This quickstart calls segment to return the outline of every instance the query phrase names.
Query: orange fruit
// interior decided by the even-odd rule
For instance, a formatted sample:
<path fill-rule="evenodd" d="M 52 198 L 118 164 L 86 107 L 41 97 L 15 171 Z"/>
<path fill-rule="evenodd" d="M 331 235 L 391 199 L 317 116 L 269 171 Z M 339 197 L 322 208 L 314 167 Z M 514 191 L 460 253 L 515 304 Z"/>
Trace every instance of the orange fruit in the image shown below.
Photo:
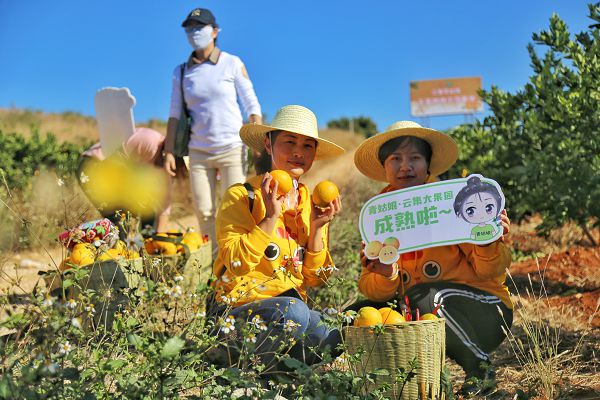
<path fill-rule="evenodd" d="M 145 249 L 148 254 L 155 254 L 154 242 L 152 238 L 149 238 L 145 240 L 144 245 Z"/>
<path fill-rule="evenodd" d="M 269 173 L 273 179 L 271 182 L 271 188 L 273 188 L 275 180 L 278 184 L 278 195 L 285 195 L 291 190 L 293 186 L 293 182 L 291 177 L 287 171 L 281 170 L 274 170 Z"/>
<path fill-rule="evenodd" d="M 373 326 L 382 323 L 382 316 L 376 308 L 372 307 L 362 307 L 358 312 L 356 317 L 354 321 L 354 326 Z"/>
<path fill-rule="evenodd" d="M 190 251 L 194 251 L 198 249 L 202 243 L 202 238 L 197 232 L 191 231 L 183 235 L 182 243 L 187 245 Z"/>
<path fill-rule="evenodd" d="M 312 199 L 314 204 L 322 208 L 327 207 L 334 200 L 339 196 L 339 190 L 337 186 L 331 181 L 325 180 L 316 185 L 315 189 L 313 190 Z"/>
<path fill-rule="evenodd" d="M 95 249 L 92 244 L 91 247 L 84 244 L 77 244 L 73 249 L 71 253 L 70 258 L 71 262 L 80 266 L 90 264 L 94 262 L 96 254 Z"/>
<path fill-rule="evenodd" d="M 382 317 L 382 320 L 385 325 L 396 324 L 402 323 L 405 322 L 405 318 L 398 312 L 389 307 L 385 307 L 378 310 Z"/>
<path fill-rule="evenodd" d="M 437 316 L 431 313 L 427 313 L 425 314 L 420 316 L 420 320 L 437 320 L 438 318 Z"/>

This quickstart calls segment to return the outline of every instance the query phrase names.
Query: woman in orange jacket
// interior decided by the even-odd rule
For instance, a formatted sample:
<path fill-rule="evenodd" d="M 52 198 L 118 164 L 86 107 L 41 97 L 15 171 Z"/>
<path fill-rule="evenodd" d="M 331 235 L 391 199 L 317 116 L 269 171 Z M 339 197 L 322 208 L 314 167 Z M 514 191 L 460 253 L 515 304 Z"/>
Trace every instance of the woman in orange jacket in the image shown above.
<path fill-rule="evenodd" d="M 446 353 L 464 368 L 466 381 L 462 391 L 469 392 L 476 390 L 475 379 L 491 379 L 494 375 L 489 355 L 505 338 L 504 327 L 512 325 L 512 305 L 505 282 L 507 269 L 511 262 L 511 254 L 503 239 L 509 231 L 510 222 L 504 209 L 500 215 L 504 235 L 497 241 L 484 246 L 467 243 L 435 247 L 403 254 L 396 264 L 388 265 L 367 258 L 361 253 L 362 271 L 359 282 L 359 290 L 370 300 L 355 304 L 349 308 L 355 310 L 368 305 L 383 307 L 386 303 L 398 299 L 401 305 L 407 296 L 412 309 L 418 308 L 423 313 L 435 312 L 438 317 L 446 318 Z M 449 136 L 409 121 L 400 121 L 395 123 L 384 132 L 370 138 L 361 144 L 355 154 L 355 166 L 368 177 L 388 184 L 381 193 L 417 186 L 433 181 L 452 166 L 458 157 L 458 146 Z"/>

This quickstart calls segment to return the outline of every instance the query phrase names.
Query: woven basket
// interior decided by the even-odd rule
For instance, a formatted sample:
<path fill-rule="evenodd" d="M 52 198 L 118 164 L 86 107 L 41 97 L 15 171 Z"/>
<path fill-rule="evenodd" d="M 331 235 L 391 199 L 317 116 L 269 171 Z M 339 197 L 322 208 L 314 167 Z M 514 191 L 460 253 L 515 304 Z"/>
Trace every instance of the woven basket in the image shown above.
<path fill-rule="evenodd" d="M 349 353 L 353 354 L 364 351 L 361 362 L 353 367 L 356 373 L 360 375 L 382 368 L 390 372 L 390 376 L 378 376 L 375 386 L 385 383 L 391 383 L 392 387 L 386 396 L 405 400 L 422 399 L 442 399 L 441 382 L 441 376 L 445 361 L 445 319 L 433 320 L 415 321 L 394 325 L 386 325 L 383 333 L 375 333 L 371 327 L 355 327 L 351 326 L 344 328 L 345 338 Z M 416 360 L 417 364 L 416 376 L 407 382 L 402 389 L 402 383 L 394 383 L 394 375 L 399 367 L 408 372 L 410 368 L 409 364 L 412 360 Z"/>

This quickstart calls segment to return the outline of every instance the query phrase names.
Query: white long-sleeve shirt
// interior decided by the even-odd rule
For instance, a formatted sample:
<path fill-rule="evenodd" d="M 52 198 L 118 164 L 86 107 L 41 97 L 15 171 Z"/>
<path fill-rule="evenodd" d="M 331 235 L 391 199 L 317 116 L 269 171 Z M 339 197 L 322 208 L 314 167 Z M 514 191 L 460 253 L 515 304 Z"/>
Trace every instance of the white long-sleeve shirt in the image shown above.
<path fill-rule="evenodd" d="M 252 82 L 245 76 L 243 63 L 238 57 L 215 48 L 208 60 L 200 64 L 196 64 L 190 59 L 186 64 L 183 80 L 183 87 L 186 105 L 193 121 L 189 148 L 212 154 L 218 154 L 243 145 L 238 132 L 243 122 L 238 99 L 247 117 L 252 114 L 261 115 L 261 108 L 253 88 Z M 169 117 L 180 119 L 182 103 L 180 84 L 180 64 L 173 70 L 171 102 Z"/>

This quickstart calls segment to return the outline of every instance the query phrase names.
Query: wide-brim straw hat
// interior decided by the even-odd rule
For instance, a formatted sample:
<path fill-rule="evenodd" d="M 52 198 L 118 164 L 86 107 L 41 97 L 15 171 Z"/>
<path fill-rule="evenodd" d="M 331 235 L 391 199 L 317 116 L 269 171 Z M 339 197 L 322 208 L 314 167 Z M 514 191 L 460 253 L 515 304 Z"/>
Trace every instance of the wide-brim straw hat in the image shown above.
<path fill-rule="evenodd" d="M 359 171 L 368 177 L 380 181 L 387 182 L 386 177 L 385 170 L 378 157 L 379 150 L 383 144 L 392 139 L 405 136 L 413 136 L 425 140 L 431 146 L 432 154 L 429 169 L 430 176 L 438 176 L 449 169 L 456 161 L 458 157 L 458 146 L 452 138 L 445 134 L 433 129 L 423 127 L 416 122 L 408 121 L 397 121 L 387 128 L 384 132 L 377 134 L 363 142 L 357 149 L 354 156 L 354 162 Z"/>
<path fill-rule="evenodd" d="M 317 119 L 312 111 L 302 106 L 296 105 L 290 105 L 282 107 L 278 110 L 270 125 L 266 125 L 254 123 L 245 124 L 240 130 L 240 136 L 243 142 L 258 152 L 262 152 L 265 148 L 265 137 L 268 132 L 279 130 L 291 132 L 315 139 L 318 144 L 316 150 L 315 159 L 322 159 L 342 155 L 345 151 L 343 148 L 330 141 L 319 137 Z"/>

